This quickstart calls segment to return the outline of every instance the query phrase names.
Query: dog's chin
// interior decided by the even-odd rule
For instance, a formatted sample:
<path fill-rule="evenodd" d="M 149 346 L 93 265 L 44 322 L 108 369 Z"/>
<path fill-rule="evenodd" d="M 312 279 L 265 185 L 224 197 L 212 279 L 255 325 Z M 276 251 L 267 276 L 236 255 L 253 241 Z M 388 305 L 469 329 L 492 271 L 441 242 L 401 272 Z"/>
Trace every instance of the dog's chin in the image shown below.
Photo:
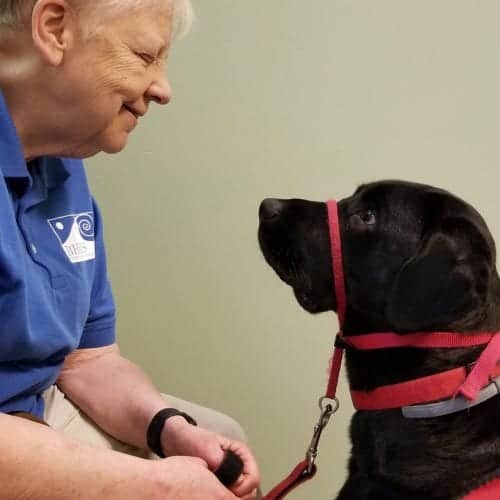
<path fill-rule="evenodd" d="M 298 288 L 293 288 L 294 294 L 300 306 L 308 312 L 314 314 L 320 313 L 326 311 L 311 295 L 304 291 Z"/>
<path fill-rule="evenodd" d="M 301 281 L 291 270 L 281 265 L 279 261 L 273 258 L 269 253 L 265 251 L 265 247 L 261 241 L 262 252 L 267 262 L 273 269 L 280 279 L 284 283 L 292 288 L 297 301 L 302 308 L 308 312 L 314 314 L 332 310 L 334 306 L 333 304 L 325 304 L 324 301 L 320 301 L 315 298 L 312 293 L 305 290 Z"/>
<path fill-rule="evenodd" d="M 264 256 L 268 264 L 269 264 L 280 279 L 283 282 L 287 285 L 293 288 L 297 280 L 291 271 L 283 266 L 277 261 L 276 261 L 265 253 L 264 252 Z"/>

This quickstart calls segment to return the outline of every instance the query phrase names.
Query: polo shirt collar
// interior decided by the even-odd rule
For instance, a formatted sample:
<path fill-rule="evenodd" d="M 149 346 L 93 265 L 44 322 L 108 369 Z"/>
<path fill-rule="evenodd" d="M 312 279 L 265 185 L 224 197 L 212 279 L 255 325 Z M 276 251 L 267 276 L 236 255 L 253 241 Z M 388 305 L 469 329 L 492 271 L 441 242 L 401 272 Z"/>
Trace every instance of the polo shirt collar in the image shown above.
<path fill-rule="evenodd" d="M 0 168 L 5 178 L 25 178 L 30 180 L 30 175 L 26 165 L 21 144 L 16 130 L 3 95 L 0 88 Z"/>
<path fill-rule="evenodd" d="M 32 186 L 32 178 L 24 157 L 21 143 L 3 95 L 0 88 L 0 170 L 6 179 L 10 179 L 16 183 L 20 182 Z M 65 166 L 65 163 L 63 159 L 52 157 L 40 157 L 35 160 L 40 170 L 44 186 L 48 190 L 52 189 L 62 184 L 69 177 L 69 173 Z"/>
<path fill-rule="evenodd" d="M 55 188 L 63 183 L 70 175 L 66 168 L 64 159 L 51 157 L 42 157 L 37 160 L 45 187 L 49 190 Z"/>

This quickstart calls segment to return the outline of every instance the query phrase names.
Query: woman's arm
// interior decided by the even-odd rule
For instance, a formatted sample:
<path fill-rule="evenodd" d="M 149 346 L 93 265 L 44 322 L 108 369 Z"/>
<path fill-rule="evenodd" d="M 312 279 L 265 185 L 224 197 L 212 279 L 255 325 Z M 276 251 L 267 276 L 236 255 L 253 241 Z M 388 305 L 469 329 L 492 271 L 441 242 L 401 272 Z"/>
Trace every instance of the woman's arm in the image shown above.
<path fill-rule="evenodd" d="M 0 499 L 27 500 L 31 499 L 44 500 L 89 500 L 93 499 L 118 500 L 130 500 L 140 498 L 157 498 L 153 481 L 148 482 L 148 461 L 107 450 L 97 450 L 62 435 L 41 424 L 0 413 Z"/>
<path fill-rule="evenodd" d="M 163 398 L 147 376 L 139 367 L 121 356 L 117 344 L 104 347 L 89 349 L 78 349 L 67 357 L 57 381 L 59 387 L 66 396 L 101 428 L 118 440 L 143 449 L 147 449 L 146 436 L 147 428 L 153 417 L 159 410 L 167 406 Z M 182 417 L 172 417 L 171 421 L 177 419 L 189 425 Z"/>
<path fill-rule="evenodd" d="M 61 390 L 102 429 L 117 439 L 140 448 L 147 449 L 146 437 L 149 424 L 156 413 L 168 405 L 145 373 L 137 366 L 121 356 L 117 344 L 106 347 L 89 349 L 79 349 L 67 357 L 57 382 Z M 253 493 L 260 481 L 258 468 L 255 459 L 247 446 L 190 424 L 181 416 L 174 416 L 167 420 L 161 436 L 164 451 L 170 455 L 181 455 L 201 458 L 213 472 L 221 464 L 226 450 L 233 450 L 242 460 L 244 465 L 242 473 L 237 483 L 230 488 L 238 497 L 242 498 L 248 495 L 253 499 Z"/>
<path fill-rule="evenodd" d="M 201 500 L 238 500 L 220 484 L 201 459 L 182 457 L 175 457 L 162 460 L 146 460 L 110 450 L 93 448 L 56 432 L 43 425 L 16 417 L 0 413 L 0 500 L 176 500 L 180 499 Z"/>

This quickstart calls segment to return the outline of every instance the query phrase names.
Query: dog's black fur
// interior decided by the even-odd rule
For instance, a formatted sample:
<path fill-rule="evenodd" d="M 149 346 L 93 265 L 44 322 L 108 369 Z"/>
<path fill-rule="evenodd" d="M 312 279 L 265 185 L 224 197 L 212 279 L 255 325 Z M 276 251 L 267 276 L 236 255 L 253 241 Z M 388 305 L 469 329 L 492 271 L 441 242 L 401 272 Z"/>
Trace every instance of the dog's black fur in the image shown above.
<path fill-rule="evenodd" d="M 344 334 L 351 335 L 381 331 L 455 331 L 459 332 L 496 331 L 500 329 L 500 281 L 497 273 L 495 244 L 482 217 L 467 203 L 445 191 L 433 187 L 399 181 L 384 181 L 361 186 L 352 196 L 341 201 L 339 207 L 347 302 Z M 336 500 L 455 500 L 500 474 L 500 396 L 466 411 L 430 419 L 404 419 L 400 410 L 356 411 L 351 423 L 352 450 L 347 479 Z M 284 281 L 292 287 L 299 303 L 309 312 L 317 313 L 336 309 L 331 262 L 327 209 L 324 203 L 301 200 L 279 200 L 267 199 L 260 206 L 259 244 L 267 261 Z M 428 349 L 404 348 L 361 352 L 347 349 L 346 356 L 348 376 L 352 390 L 366 390 L 439 372 L 474 362 L 483 347 L 456 349 Z"/>

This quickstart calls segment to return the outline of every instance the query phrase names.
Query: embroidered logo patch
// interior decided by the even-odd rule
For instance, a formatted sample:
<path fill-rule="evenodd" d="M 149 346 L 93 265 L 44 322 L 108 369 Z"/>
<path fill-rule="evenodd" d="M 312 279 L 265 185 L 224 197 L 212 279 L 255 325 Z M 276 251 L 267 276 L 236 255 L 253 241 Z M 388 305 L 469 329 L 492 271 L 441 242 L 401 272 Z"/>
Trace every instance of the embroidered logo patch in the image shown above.
<path fill-rule="evenodd" d="M 49 224 L 59 240 L 67 256 L 72 263 L 78 263 L 95 259 L 94 217 L 91 211 L 78 214 L 68 215 L 47 220 Z"/>

